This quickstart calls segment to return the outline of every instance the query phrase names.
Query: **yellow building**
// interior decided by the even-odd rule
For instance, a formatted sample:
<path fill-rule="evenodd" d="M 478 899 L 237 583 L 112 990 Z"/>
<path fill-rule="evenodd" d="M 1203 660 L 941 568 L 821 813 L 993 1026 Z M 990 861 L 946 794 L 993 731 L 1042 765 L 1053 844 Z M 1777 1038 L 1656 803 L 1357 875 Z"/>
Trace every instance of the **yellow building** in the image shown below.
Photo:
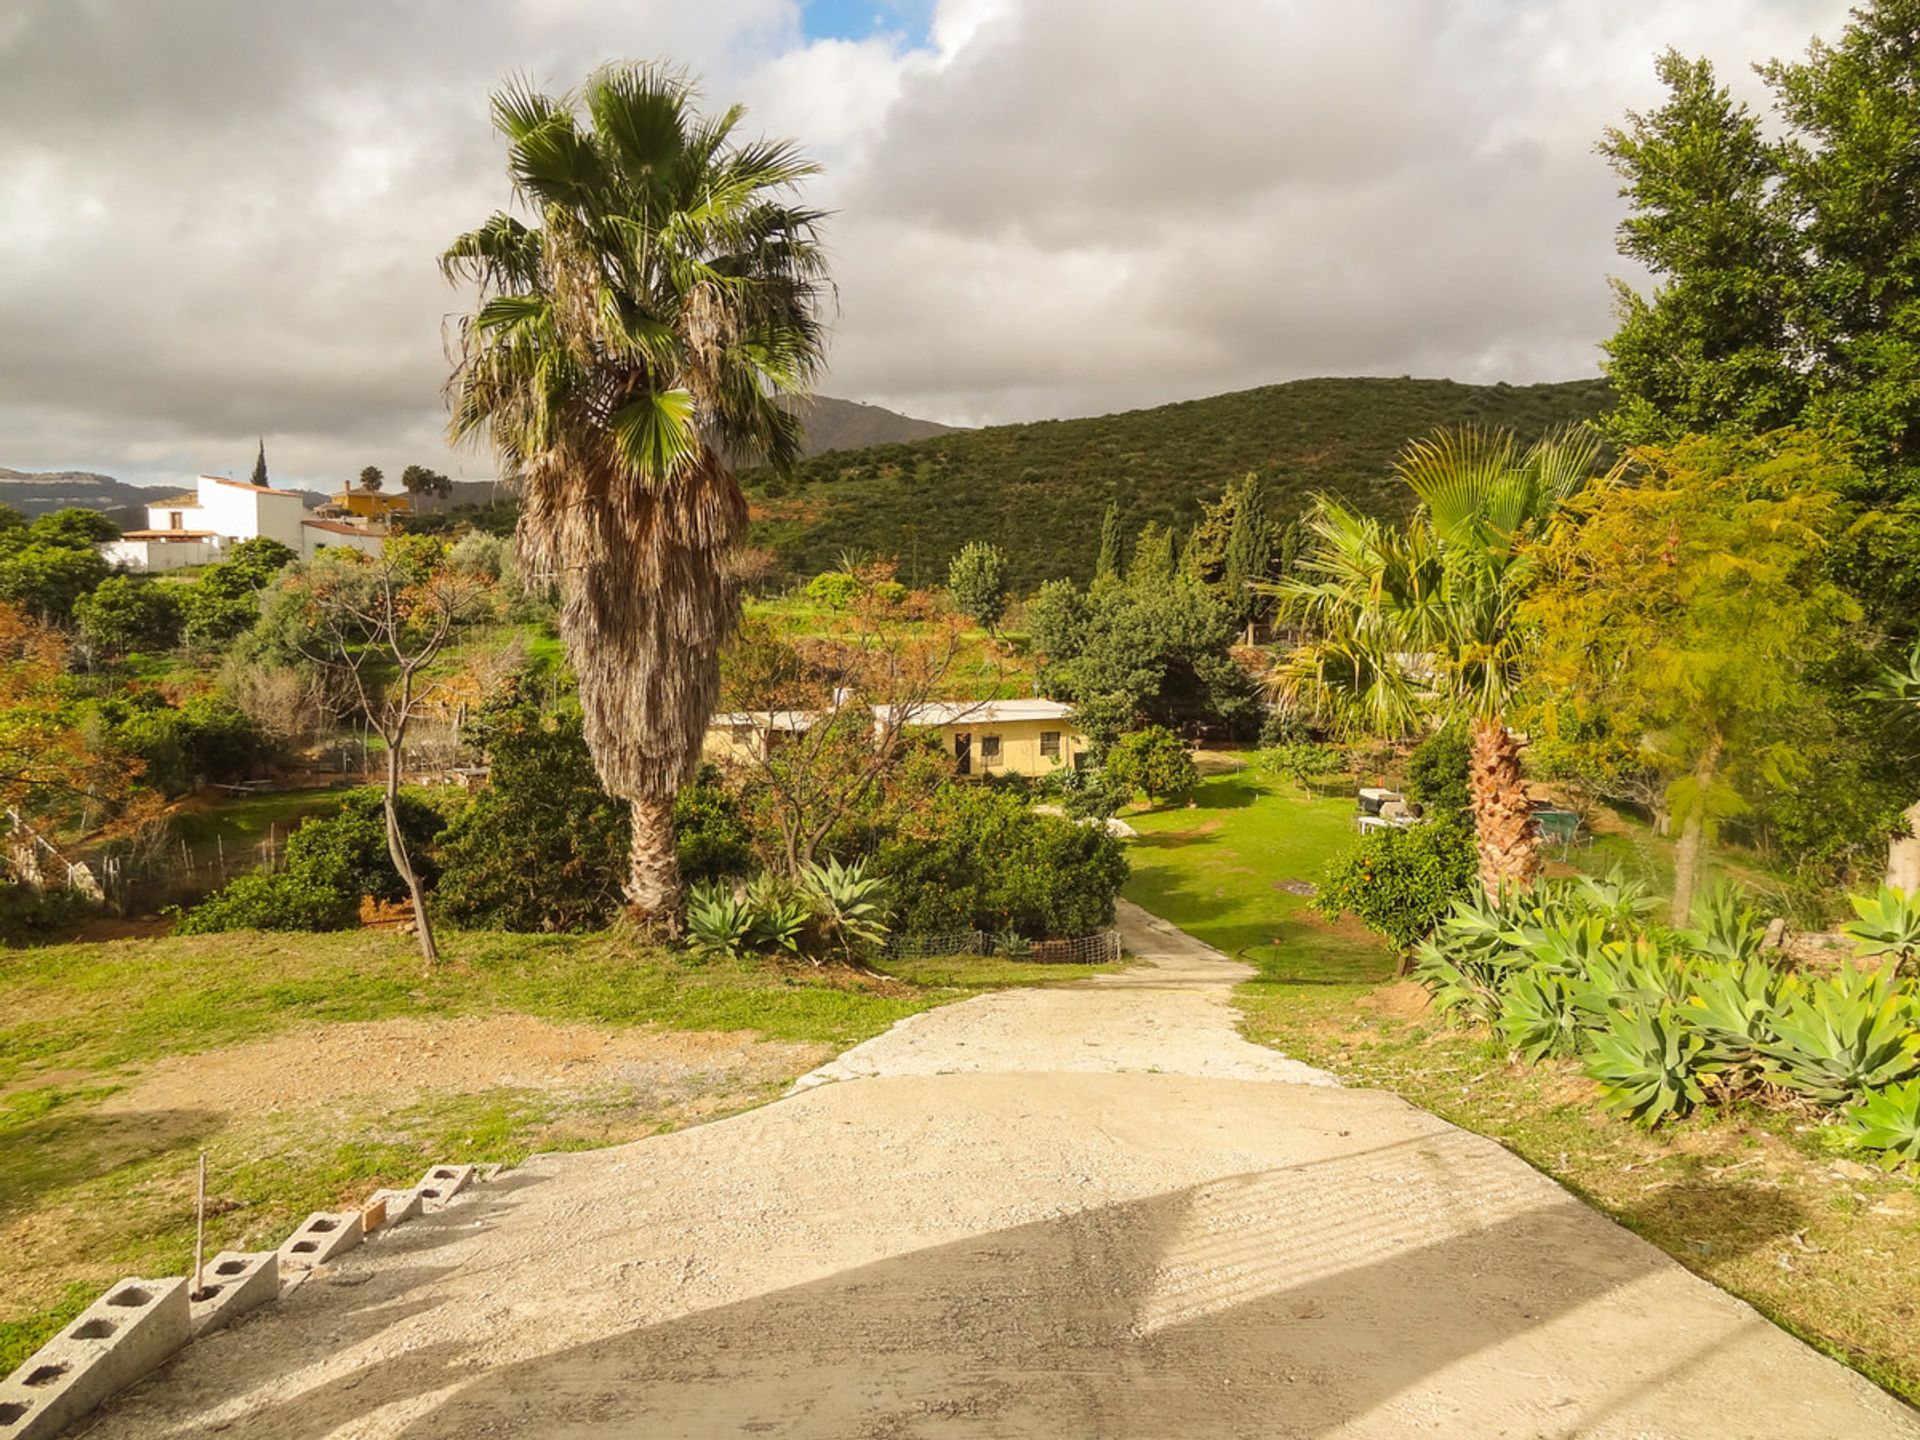
<path fill-rule="evenodd" d="M 1063 768 L 1076 768 L 1088 749 L 1088 739 L 1069 722 L 1070 707 L 1064 703 L 1041 699 L 934 702 L 915 707 L 903 717 L 892 707 L 875 707 L 876 740 L 884 737 L 890 728 L 938 729 L 944 749 L 953 756 L 957 773 L 964 776 L 1007 774 L 1041 776 Z"/>
<path fill-rule="evenodd" d="M 963 776 L 1006 775 L 1042 776 L 1064 768 L 1076 768 L 1088 749 L 1087 737 L 1069 722 L 1070 707 L 1060 702 L 1038 699 L 928 702 L 904 713 L 897 707 L 873 706 L 874 743 L 878 746 L 906 731 L 938 730 L 943 748 L 953 757 L 956 772 Z M 703 758 L 724 765 L 748 764 L 766 759 L 779 744 L 809 730 L 818 718 L 807 711 L 720 712 L 712 716 L 703 741 Z"/>
<path fill-rule="evenodd" d="M 392 515 L 408 516 L 413 512 L 412 497 L 404 493 L 389 493 L 355 488 L 350 481 L 345 489 L 330 496 L 330 503 L 347 514 L 364 520 L 383 520 Z"/>

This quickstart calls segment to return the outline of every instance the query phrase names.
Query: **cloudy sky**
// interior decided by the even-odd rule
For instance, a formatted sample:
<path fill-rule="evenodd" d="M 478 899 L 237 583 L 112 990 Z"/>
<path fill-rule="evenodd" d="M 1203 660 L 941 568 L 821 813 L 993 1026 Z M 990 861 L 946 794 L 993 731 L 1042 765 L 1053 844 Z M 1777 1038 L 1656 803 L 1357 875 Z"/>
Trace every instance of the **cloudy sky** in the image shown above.
<path fill-rule="evenodd" d="M 1758 96 L 1747 62 L 1799 50 L 1845 22 L 1840 0 L 885 0 L 0 0 L 0 467 L 97 469 L 140 481 L 247 468 L 260 433 L 278 480 L 327 486 L 364 464 L 434 463 L 468 479 L 492 476 L 490 456 L 444 450 L 442 320 L 461 303 L 433 266 L 444 242 L 508 200 L 500 147 L 485 118 L 487 91 L 515 71 L 559 91 L 608 58 L 674 57 L 697 70 L 714 100 L 745 100 L 759 128 L 801 138 L 827 167 L 814 198 L 837 211 L 828 234 L 840 296 L 826 391 L 960 424 L 1099 413 L 1316 374 L 1409 374 L 1517 382 L 1592 374 L 1608 317 L 1616 184 L 1592 147 L 1602 127 L 1657 99 L 1651 61 L 1666 44 L 1713 57 L 1737 88 Z"/>

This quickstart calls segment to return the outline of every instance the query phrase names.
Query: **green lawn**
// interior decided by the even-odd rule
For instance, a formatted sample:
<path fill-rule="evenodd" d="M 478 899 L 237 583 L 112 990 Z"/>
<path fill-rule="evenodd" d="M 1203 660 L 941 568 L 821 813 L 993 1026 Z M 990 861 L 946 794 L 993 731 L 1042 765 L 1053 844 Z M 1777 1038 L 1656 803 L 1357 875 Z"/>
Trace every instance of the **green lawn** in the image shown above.
<path fill-rule="evenodd" d="M 443 932 L 444 965 L 424 974 L 407 939 L 387 931 L 327 935 L 233 934 L 53 946 L 0 953 L 0 1254 L 0 1373 L 10 1370 L 119 1274 L 183 1274 L 190 1260 L 193 1157 L 206 1150 L 221 1210 L 209 1220 L 210 1247 L 272 1245 L 308 1211 L 356 1201 L 378 1185 L 407 1185 L 435 1160 L 516 1162 L 530 1152 L 617 1143 L 772 1099 L 793 1076 L 694 1075 L 671 1095 L 649 1085 L 533 1090 L 501 1086 L 382 1105 L 376 1097 L 256 1114 L 177 1109 L 102 1110 L 103 1100 L 134 1082 L 142 1063 L 220 1050 L 298 1027 L 352 1021 L 515 1015 L 615 1028 L 654 1026 L 683 1031 L 737 1031 L 837 1050 L 876 1034 L 906 1015 L 1007 985 L 1069 982 L 1099 969 L 967 958 L 890 962 L 884 974 L 757 962 L 698 962 L 638 945 L 619 933 L 559 937 Z"/>
<path fill-rule="evenodd" d="M 1194 804 L 1124 815 L 1141 834 L 1128 848 L 1133 871 L 1125 896 L 1215 947 L 1259 966 L 1265 982 L 1279 984 L 1365 981 L 1391 976 L 1395 960 L 1376 936 L 1350 923 L 1331 924 L 1315 914 L 1308 899 L 1282 887 L 1288 882 L 1315 882 L 1329 857 L 1355 840 L 1353 798 L 1310 796 L 1288 782 L 1267 777 L 1243 754 L 1230 757 L 1240 768 L 1205 778 L 1192 797 Z"/>

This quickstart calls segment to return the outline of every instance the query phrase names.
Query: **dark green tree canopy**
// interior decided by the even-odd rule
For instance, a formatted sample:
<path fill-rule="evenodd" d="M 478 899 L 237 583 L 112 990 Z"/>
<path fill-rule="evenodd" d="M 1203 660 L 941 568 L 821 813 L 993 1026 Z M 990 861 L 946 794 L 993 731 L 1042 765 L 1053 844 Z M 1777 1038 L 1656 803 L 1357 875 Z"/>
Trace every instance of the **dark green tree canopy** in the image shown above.
<path fill-rule="evenodd" d="M 1620 249 L 1653 271 L 1657 284 L 1649 296 L 1618 285 L 1620 328 L 1607 344 L 1606 370 L 1620 397 L 1611 428 L 1624 442 L 1670 444 L 1691 433 L 1762 432 L 1789 426 L 1854 436 L 1862 480 L 1854 499 L 1869 507 L 1841 564 L 1882 623 L 1910 630 L 1920 597 L 1920 2 L 1872 0 L 1856 9 L 1837 42 L 1814 41 L 1803 61 L 1773 61 L 1758 67 L 1772 94 L 1771 123 L 1733 100 L 1708 63 L 1669 52 L 1658 64 L 1668 100 L 1607 134 L 1601 146 L 1620 176 L 1632 212 L 1620 229 Z"/>

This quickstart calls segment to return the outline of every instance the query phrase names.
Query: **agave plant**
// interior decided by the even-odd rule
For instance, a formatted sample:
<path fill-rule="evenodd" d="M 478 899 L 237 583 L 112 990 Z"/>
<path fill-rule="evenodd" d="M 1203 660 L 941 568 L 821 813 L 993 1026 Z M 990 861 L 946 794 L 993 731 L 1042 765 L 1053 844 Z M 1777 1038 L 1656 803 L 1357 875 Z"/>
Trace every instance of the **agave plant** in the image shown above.
<path fill-rule="evenodd" d="M 1774 1022 L 1779 1038 L 1765 1049 L 1769 1073 L 1781 1084 L 1813 1100 L 1830 1105 L 1841 1104 L 1920 1075 L 1920 1030 L 1915 1030 L 1914 1001 L 1885 973 L 1849 969 L 1830 979 L 1818 979 L 1788 998 Z"/>
<path fill-rule="evenodd" d="M 757 877 L 748 885 L 745 900 L 750 916 L 750 939 L 755 946 L 762 949 L 777 948 L 798 954 L 813 909 L 804 897 L 796 893 L 792 885 L 780 877 L 769 873 Z"/>
<path fill-rule="evenodd" d="M 1504 988 L 1524 957 L 1517 948 L 1518 938 L 1501 912 L 1484 894 L 1476 893 L 1457 902 L 1429 939 L 1416 947 L 1411 974 L 1431 992 L 1436 1008 L 1443 1012 L 1460 1012 L 1489 1024 L 1499 1016 Z"/>
<path fill-rule="evenodd" d="M 1527 926 L 1521 933 L 1521 948 L 1534 966 L 1542 966 L 1564 976 L 1584 976 L 1593 960 L 1605 953 L 1609 944 L 1607 920 L 1601 915 L 1562 914 L 1553 915 L 1545 924 Z"/>
<path fill-rule="evenodd" d="M 738 958 L 751 946 L 754 917 L 750 906 L 728 886 L 717 882 L 702 882 L 690 888 L 687 901 L 686 925 L 688 944 L 698 953 Z"/>
<path fill-rule="evenodd" d="M 1920 954 L 1920 892 L 1910 893 L 1891 886 L 1883 886 L 1875 897 L 1849 896 L 1858 918 L 1843 929 L 1854 940 L 1862 958 L 1884 956 L 1895 971 L 1912 966 Z"/>
<path fill-rule="evenodd" d="M 1848 1107 L 1843 1118 L 1851 1142 L 1860 1148 L 1878 1151 L 1886 1164 L 1920 1164 L 1920 1080 L 1911 1080 L 1881 1090 Z"/>
<path fill-rule="evenodd" d="M 1614 1011 L 1606 1028 L 1594 1036 L 1594 1051 L 1583 1064 L 1587 1074 L 1600 1085 L 1602 1103 L 1609 1111 L 1651 1128 L 1669 1118 L 1685 1114 L 1706 1097 L 1702 1081 L 1715 1071 L 1704 1038 L 1687 1023 L 1679 1008 L 1667 1002 L 1636 1006 Z"/>
<path fill-rule="evenodd" d="M 1690 996 L 1687 974 L 1668 950 L 1652 937 L 1643 936 L 1629 941 L 1613 941 L 1587 960 L 1582 983 L 1574 989 L 1573 1002 L 1595 1029 L 1609 1027 L 1613 1015 L 1619 1011 L 1684 1004 Z"/>
<path fill-rule="evenodd" d="M 1715 888 L 1706 901 L 1701 922 L 1697 927 L 1680 932 L 1684 942 L 1697 953 L 1718 960 L 1745 962 L 1761 955 L 1767 927 L 1762 914 L 1749 896 L 1732 885 Z"/>
<path fill-rule="evenodd" d="M 1626 878 L 1616 866 L 1604 879 L 1583 875 L 1575 878 L 1564 892 L 1567 905 L 1581 915 L 1599 918 L 1605 922 L 1615 939 L 1637 931 L 1656 907 L 1657 902 L 1644 882 Z"/>
<path fill-rule="evenodd" d="M 1579 1013 L 1572 1004 L 1572 986 L 1567 977 L 1540 965 L 1517 973 L 1506 988 L 1497 1027 L 1512 1051 L 1532 1063 L 1549 1057 L 1575 1055 L 1587 1044 Z"/>
<path fill-rule="evenodd" d="M 831 857 L 823 863 L 809 864 L 801 880 L 801 889 L 810 902 L 814 918 L 820 922 L 823 930 L 838 939 L 844 953 L 850 956 L 855 944 L 878 945 L 884 942 L 888 933 L 885 881 L 880 877 L 866 875 L 864 859 L 846 865 Z"/>
<path fill-rule="evenodd" d="M 1749 958 L 1697 964 L 1692 972 L 1688 1016 L 1708 1040 L 1719 1058 L 1730 1064 L 1759 1065 L 1780 1038 L 1775 1020 L 1789 996 L 1797 989 L 1792 978 L 1764 960 Z"/>

